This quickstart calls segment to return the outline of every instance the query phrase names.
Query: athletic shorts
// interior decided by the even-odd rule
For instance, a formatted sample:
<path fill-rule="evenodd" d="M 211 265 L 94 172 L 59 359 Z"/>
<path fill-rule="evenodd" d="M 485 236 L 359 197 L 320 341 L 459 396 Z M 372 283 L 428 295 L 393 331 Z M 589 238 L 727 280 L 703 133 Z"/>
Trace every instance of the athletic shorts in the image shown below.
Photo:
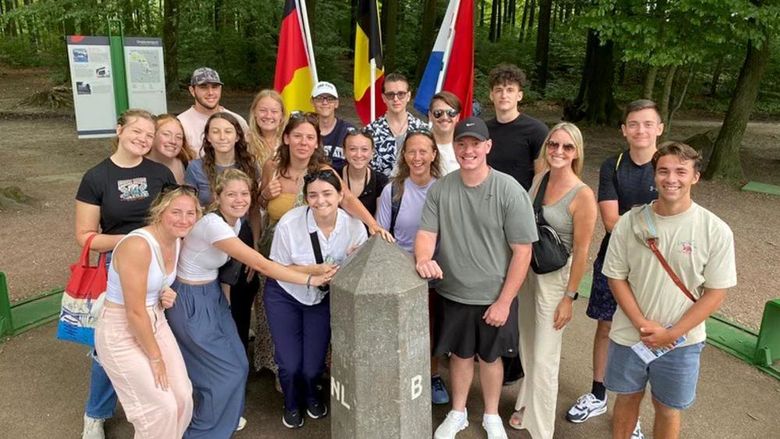
<path fill-rule="evenodd" d="M 437 315 L 440 323 L 438 336 L 435 344 L 434 355 L 440 355 L 451 353 L 461 358 L 469 358 L 477 356 L 482 360 L 489 363 L 494 361 L 501 357 L 514 357 L 518 355 L 519 340 L 518 329 L 518 305 L 516 297 L 511 303 L 509 315 L 505 324 L 500 327 L 489 326 L 482 317 L 490 305 L 467 305 L 439 296 L 437 306 Z"/>
<path fill-rule="evenodd" d="M 649 381 L 653 398 L 662 404 L 673 409 L 682 410 L 691 406 L 695 398 L 700 366 L 700 358 L 704 343 L 699 343 L 674 349 L 646 365 L 629 346 L 619 345 L 610 339 L 606 374 L 604 382 L 607 389 L 618 394 L 631 394 L 643 391 Z"/>
<path fill-rule="evenodd" d="M 602 270 L 604 259 L 603 255 L 599 253 L 593 263 L 593 270 L 592 283 L 589 300 L 586 312 L 586 315 L 593 319 L 605 321 L 612 321 L 613 316 L 617 308 L 617 304 L 609 287 L 607 277 L 602 274 Z"/>

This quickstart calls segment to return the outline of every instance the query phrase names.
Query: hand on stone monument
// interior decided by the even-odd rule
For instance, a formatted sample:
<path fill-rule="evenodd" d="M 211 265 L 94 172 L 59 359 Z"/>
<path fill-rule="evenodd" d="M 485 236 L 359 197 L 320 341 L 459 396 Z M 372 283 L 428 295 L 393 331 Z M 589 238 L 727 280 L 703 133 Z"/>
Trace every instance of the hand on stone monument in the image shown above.
<path fill-rule="evenodd" d="M 337 271 L 339 267 L 336 267 L 323 274 L 315 275 L 311 277 L 310 285 L 314 287 L 318 287 L 329 283 Z"/>
<path fill-rule="evenodd" d="M 483 318 L 488 325 L 493 326 L 499 327 L 504 325 L 508 318 L 510 308 L 508 307 L 511 305 L 505 303 L 500 300 L 498 300 L 491 305 L 490 305 L 484 314 Z"/>
<path fill-rule="evenodd" d="M 371 236 L 378 234 L 383 239 L 388 242 L 393 243 L 396 241 L 391 233 L 380 226 L 376 225 L 377 226 L 369 228 L 369 232 Z"/>
<path fill-rule="evenodd" d="M 328 263 L 322 263 L 320 264 L 315 264 L 311 265 L 312 270 L 311 274 L 316 275 L 325 275 L 331 272 L 331 278 L 339 268 L 336 264 Z"/>
<path fill-rule="evenodd" d="M 427 260 L 425 261 L 421 261 L 416 264 L 416 268 L 418 273 L 422 278 L 427 279 L 443 279 L 443 272 L 436 261 L 432 260 Z"/>

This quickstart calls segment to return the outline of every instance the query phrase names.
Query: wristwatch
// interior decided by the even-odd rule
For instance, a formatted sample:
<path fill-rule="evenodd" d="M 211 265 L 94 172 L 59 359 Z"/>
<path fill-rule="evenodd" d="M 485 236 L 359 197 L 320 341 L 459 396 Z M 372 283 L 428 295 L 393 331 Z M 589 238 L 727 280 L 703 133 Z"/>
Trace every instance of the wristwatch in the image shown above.
<path fill-rule="evenodd" d="M 579 293 L 576 291 L 566 291 L 565 294 L 566 297 L 568 297 L 574 301 L 575 300 L 577 300 Z"/>

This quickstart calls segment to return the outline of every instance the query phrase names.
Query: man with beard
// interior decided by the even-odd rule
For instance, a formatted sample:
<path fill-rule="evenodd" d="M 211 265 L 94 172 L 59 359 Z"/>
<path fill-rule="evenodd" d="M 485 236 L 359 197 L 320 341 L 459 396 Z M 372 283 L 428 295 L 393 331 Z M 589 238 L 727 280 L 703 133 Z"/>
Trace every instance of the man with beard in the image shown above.
<path fill-rule="evenodd" d="M 177 116 L 184 128 L 184 133 L 192 156 L 197 159 L 203 155 L 201 149 L 204 136 L 204 130 L 209 117 L 213 114 L 219 112 L 227 112 L 234 116 L 238 121 L 245 133 L 248 132 L 248 125 L 243 117 L 223 107 L 219 104 L 221 98 L 222 84 L 219 75 L 216 71 L 208 67 L 199 67 L 192 73 L 189 89 L 190 94 L 194 97 L 195 103 L 187 110 Z"/>

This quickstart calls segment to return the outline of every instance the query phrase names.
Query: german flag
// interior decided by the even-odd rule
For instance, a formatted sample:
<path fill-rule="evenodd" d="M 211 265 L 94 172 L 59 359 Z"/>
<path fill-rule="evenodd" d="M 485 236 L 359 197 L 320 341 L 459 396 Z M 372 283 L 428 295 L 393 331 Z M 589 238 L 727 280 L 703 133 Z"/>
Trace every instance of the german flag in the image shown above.
<path fill-rule="evenodd" d="M 372 119 L 371 102 L 371 78 L 372 60 L 375 66 L 375 79 L 374 83 L 375 91 L 375 115 L 385 114 L 386 108 L 381 98 L 382 85 L 384 79 L 382 45 L 377 4 L 376 0 L 359 0 L 356 31 L 354 70 L 354 96 L 358 115 L 364 124 L 370 123 Z"/>
<path fill-rule="evenodd" d="M 298 0 L 287 0 L 285 4 L 283 19 L 280 27 L 279 40 L 274 79 L 274 89 L 282 95 L 286 111 L 313 111 L 310 96 L 315 80 L 316 69 L 310 61 L 311 50 L 307 43 L 305 31 L 308 31 L 308 23 L 306 15 L 302 14 Z"/>

